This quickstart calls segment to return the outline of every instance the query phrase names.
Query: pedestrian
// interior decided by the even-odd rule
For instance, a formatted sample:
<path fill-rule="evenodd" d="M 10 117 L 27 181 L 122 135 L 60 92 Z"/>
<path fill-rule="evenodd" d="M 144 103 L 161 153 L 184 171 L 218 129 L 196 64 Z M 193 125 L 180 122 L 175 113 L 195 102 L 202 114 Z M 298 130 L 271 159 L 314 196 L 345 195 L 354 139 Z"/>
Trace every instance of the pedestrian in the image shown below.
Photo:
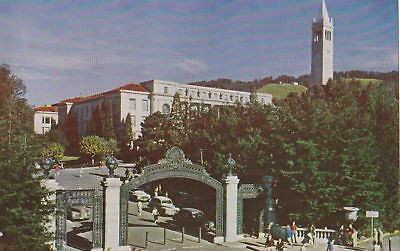
<path fill-rule="evenodd" d="M 154 219 L 154 223 L 158 224 L 156 223 L 158 223 L 158 219 L 159 213 L 156 207 L 154 207 L 152 211 L 152 214 Z"/>
<path fill-rule="evenodd" d="M 315 243 L 316 233 L 316 229 L 314 225 L 312 224 L 310 228 L 310 233 L 313 246 Z"/>
<path fill-rule="evenodd" d="M 331 240 L 330 236 L 328 239 L 327 246 L 327 251 L 333 251 L 334 249 L 334 240 Z"/>
<path fill-rule="evenodd" d="M 286 235 L 288 244 L 292 245 L 291 246 L 293 245 L 292 240 L 293 237 L 292 234 L 291 226 L 288 224 L 286 227 Z"/>
<path fill-rule="evenodd" d="M 292 243 L 297 243 L 297 227 L 295 221 L 293 221 L 291 226 L 292 234 Z"/>
<path fill-rule="evenodd" d="M 276 250 L 279 251 L 283 251 L 284 249 L 284 244 L 281 238 L 279 238 L 277 243 L 276 246 Z"/>
<path fill-rule="evenodd" d="M 377 250 L 378 242 L 378 232 L 376 228 L 373 228 L 373 250 Z"/>
<path fill-rule="evenodd" d="M 154 189 L 154 196 L 158 196 L 159 190 L 158 186 L 157 185 Z"/>
<path fill-rule="evenodd" d="M 378 236 L 377 241 L 378 245 L 382 251 L 384 239 L 384 234 L 381 228 L 379 227 L 377 232 Z"/>
<path fill-rule="evenodd" d="M 268 251 L 273 251 L 274 247 L 275 247 L 275 243 L 272 237 L 272 235 L 268 234 L 267 234 L 266 238 L 265 247 L 266 247 Z"/>
<path fill-rule="evenodd" d="M 344 225 L 341 225 L 338 232 L 339 232 L 337 240 L 339 240 L 339 243 L 337 244 L 344 245 L 345 243 L 345 234 Z"/>
<path fill-rule="evenodd" d="M 142 202 L 139 200 L 137 203 L 138 216 L 141 216 L 143 209 Z"/>
<path fill-rule="evenodd" d="M 357 232 L 355 228 L 354 228 L 352 224 L 349 224 L 348 233 L 350 237 L 350 243 L 352 247 L 355 247 L 357 244 Z"/>

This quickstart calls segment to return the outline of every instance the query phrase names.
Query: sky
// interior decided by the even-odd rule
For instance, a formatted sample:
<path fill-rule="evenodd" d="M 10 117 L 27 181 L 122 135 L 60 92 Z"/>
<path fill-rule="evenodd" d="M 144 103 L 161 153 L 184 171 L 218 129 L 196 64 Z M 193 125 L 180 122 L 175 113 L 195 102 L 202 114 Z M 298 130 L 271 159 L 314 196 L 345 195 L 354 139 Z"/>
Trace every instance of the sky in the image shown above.
<path fill-rule="evenodd" d="M 12 72 L 22 79 L 27 87 L 27 98 L 30 105 L 37 106 L 53 104 L 68 98 L 91 95 L 113 89 L 128 83 L 138 83 L 153 79 L 157 79 L 184 83 L 221 78 L 249 81 L 270 76 L 276 77 L 283 74 L 297 76 L 311 73 L 311 27 L 313 18 L 321 16 L 321 0 L 228 0 L 194 0 L 190 1 L 166 0 L 131 1 L 123 0 L 110 1 L 96 0 L 53 0 L 0 0 L 0 62 L 10 65 Z M 334 71 L 360 70 L 386 72 L 398 69 L 399 54 L 398 9 L 397 0 L 326 0 L 327 9 L 334 22 Z"/>

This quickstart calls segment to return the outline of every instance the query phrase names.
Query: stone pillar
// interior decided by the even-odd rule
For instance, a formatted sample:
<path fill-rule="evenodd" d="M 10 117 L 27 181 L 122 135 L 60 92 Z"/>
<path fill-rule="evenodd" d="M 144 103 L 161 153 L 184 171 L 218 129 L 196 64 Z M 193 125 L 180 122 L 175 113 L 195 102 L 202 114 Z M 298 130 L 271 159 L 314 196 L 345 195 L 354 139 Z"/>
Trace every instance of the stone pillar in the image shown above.
<path fill-rule="evenodd" d="M 226 187 L 226 221 L 225 238 L 225 242 L 232 242 L 237 241 L 238 238 L 237 233 L 237 204 L 238 186 L 239 180 L 237 176 L 229 176 L 225 179 Z"/>
<path fill-rule="evenodd" d="M 120 251 L 131 250 L 130 246 L 119 246 L 120 234 L 120 188 L 122 184 L 121 178 L 107 177 L 102 182 L 104 198 L 104 229 L 103 227 L 104 234 L 104 238 L 103 243 L 105 251 L 111 250 L 114 251 Z"/>

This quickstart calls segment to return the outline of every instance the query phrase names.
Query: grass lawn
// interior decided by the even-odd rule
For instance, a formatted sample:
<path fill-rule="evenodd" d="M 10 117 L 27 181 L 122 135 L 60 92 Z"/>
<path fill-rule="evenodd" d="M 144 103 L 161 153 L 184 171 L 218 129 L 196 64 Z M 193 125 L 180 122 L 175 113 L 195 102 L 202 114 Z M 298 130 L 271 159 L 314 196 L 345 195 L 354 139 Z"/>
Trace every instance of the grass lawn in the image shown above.
<path fill-rule="evenodd" d="M 288 84 L 284 83 L 285 84 L 269 84 L 257 90 L 259 92 L 272 94 L 273 98 L 277 98 L 280 99 L 285 97 L 290 93 L 294 92 L 300 94 L 306 91 L 307 89 L 306 87 L 299 85 Z"/>
<path fill-rule="evenodd" d="M 75 156 L 64 156 L 61 160 L 62 162 L 66 162 L 76 160 L 77 160 L 81 157 Z"/>
<path fill-rule="evenodd" d="M 378 85 L 382 83 L 384 81 L 382 80 L 374 79 L 358 78 L 353 78 L 357 81 L 360 81 L 362 86 L 368 85 L 370 84 L 374 85 Z M 345 78 L 341 79 L 343 80 L 348 83 L 349 83 L 354 79 L 352 78 Z"/>

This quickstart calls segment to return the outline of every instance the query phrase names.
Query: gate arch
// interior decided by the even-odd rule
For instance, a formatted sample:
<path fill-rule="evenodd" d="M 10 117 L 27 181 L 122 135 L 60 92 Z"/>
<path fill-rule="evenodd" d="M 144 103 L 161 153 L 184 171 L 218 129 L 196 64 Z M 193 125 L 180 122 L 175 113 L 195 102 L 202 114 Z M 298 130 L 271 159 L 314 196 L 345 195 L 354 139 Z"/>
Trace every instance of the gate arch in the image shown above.
<path fill-rule="evenodd" d="M 195 180 L 214 188 L 216 192 L 216 211 L 215 215 L 216 237 L 223 237 L 224 233 L 224 213 L 223 215 L 224 205 L 223 184 L 219 181 L 208 174 L 203 166 L 193 164 L 190 160 L 186 159 L 182 150 L 176 147 L 173 147 L 167 151 L 165 158 L 160 160 L 157 164 L 150 165 L 144 168 L 141 175 L 125 183 L 121 186 L 120 195 L 120 245 L 122 246 L 127 245 L 128 227 L 128 207 L 129 191 L 135 188 L 150 182 L 166 178 L 183 178 Z"/>

